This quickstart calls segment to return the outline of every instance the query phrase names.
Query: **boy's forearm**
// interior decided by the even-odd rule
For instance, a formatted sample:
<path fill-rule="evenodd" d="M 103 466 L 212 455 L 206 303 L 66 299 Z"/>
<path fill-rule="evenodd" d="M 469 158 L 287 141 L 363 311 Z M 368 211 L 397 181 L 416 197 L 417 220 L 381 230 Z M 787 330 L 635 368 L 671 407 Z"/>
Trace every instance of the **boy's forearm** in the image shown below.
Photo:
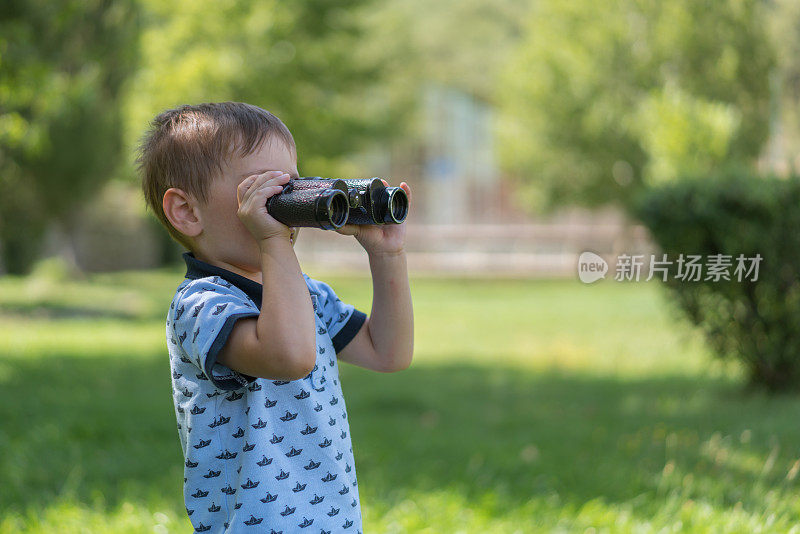
<path fill-rule="evenodd" d="M 376 253 L 368 255 L 373 283 L 373 302 L 368 324 L 369 331 L 375 351 L 383 361 L 388 369 L 404 369 L 410 365 L 413 354 L 413 309 L 407 269 L 407 262 L 405 251 L 399 253 L 383 254 Z"/>
<path fill-rule="evenodd" d="M 257 336 L 260 343 L 273 349 L 280 347 L 282 353 L 294 359 L 313 359 L 316 354 L 314 312 L 309 292 L 296 256 L 289 239 L 271 238 L 260 243 L 260 255 L 263 288 L 261 313 L 257 323 Z"/>

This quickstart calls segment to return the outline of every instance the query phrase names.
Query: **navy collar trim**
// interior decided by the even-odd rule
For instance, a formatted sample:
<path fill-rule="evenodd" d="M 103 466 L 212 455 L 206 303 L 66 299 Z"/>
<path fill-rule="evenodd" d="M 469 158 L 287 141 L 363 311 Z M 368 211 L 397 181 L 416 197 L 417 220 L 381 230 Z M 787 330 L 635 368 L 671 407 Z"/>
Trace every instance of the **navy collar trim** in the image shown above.
<path fill-rule="evenodd" d="M 185 278 L 193 280 L 206 277 L 217 276 L 236 286 L 244 292 L 257 306 L 260 310 L 262 302 L 262 294 L 263 286 L 259 283 L 220 267 L 212 265 L 196 258 L 192 252 L 184 252 L 183 257 L 187 267 Z"/>

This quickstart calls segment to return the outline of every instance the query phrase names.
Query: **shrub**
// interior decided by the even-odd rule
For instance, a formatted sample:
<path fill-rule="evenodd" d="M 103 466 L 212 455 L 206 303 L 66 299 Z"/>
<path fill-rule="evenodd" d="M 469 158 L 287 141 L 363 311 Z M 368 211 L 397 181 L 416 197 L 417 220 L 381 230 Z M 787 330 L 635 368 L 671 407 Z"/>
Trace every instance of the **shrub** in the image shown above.
<path fill-rule="evenodd" d="M 730 255 L 734 268 L 739 254 L 746 258 L 761 257 L 757 279 L 747 278 L 738 281 L 731 267 L 730 280 L 713 281 L 704 271 L 699 282 L 677 280 L 677 262 L 670 265 L 666 285 L 681 309 L 691 321 L 702 329 L 713 350 L 722 358 L 735 358 L 745 365 L 752 385 L 762 385 L 772 391 L 800 388 L 800 282 L 797 277 L 800 266 L 800 176 L 785 178 L 756 175 L 742 169 L 724 169 L 711 176 L 693 176 L 645 191 L 634 205 L 635 213 L 649 229 L 653 238 L 668 260 L 676 260 L 681 253 L 702 255 L 704 264 L 710 255 Z"/>

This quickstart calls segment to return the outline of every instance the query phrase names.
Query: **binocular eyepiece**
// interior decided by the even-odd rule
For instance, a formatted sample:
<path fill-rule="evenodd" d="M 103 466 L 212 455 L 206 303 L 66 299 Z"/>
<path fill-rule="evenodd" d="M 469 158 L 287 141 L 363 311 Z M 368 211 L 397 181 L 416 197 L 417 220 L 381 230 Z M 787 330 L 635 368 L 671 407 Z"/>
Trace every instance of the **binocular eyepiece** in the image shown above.
<path fill-rule="evenodd" d="M 329 230 L 335 230 L 346 224 L 370 225 L 391 224 L 400 224 L 406 219 L 409 207 L 408 197 L 401 187 L 386 187 L 380 178 L 352 179 L 326 179 L 319 177 L 303 177 L 288 181 L 282 192 L 269 198 L 267 202 L 267 212 L 277 220 L 288 226 L 301 227 L 314 227 Z"/>

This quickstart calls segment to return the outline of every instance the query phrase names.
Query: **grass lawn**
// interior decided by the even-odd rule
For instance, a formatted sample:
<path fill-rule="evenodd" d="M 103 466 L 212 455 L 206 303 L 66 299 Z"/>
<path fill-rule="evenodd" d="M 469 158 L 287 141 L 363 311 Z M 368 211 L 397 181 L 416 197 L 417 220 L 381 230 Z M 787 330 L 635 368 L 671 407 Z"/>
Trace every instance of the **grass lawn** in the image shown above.
<path fill-rule="evenodd" d="M 800 532 L 800 399 L 790 396 L 771 397 L 742 391 L 740 372 L 712 359 L 697 336 L 675 318 L 655 283 L 622 284 L 609 281 L 586 287 L 575 280 L 533 281 L 413 279 L 415 310 L 415 361 L 407 371 L 382 375 L 344 364 L 341 378 L 348 408 L 366 533 L 535 532 Z M 181 271 L 95 275 L 80 283 L 40 277 L 0 279 L 0 532 L 190 532 L 182 500 L 182 460 L 171 399 L 164 319 Z M 331 278 L 307 272 L 330 283 L 343 300 L 369 312 L 372 285 L 367 278 Z"/>

